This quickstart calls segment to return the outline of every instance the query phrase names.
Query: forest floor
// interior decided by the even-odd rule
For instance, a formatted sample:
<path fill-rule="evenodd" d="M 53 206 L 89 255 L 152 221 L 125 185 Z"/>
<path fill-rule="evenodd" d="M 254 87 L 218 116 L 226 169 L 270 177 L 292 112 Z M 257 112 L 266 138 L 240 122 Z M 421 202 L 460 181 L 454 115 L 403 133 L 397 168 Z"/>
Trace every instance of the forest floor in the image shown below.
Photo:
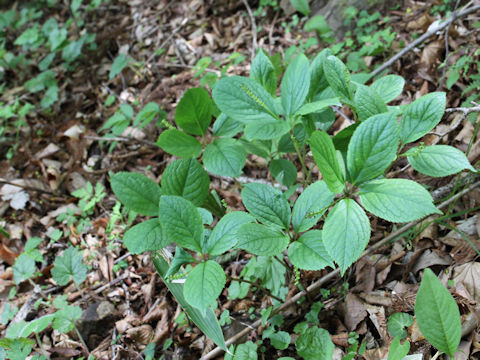
<path fill-rule="evenodd" d="M 0 226 L 0 308 L 2 337 L 12 321 L 32 320 L 53 312 L 52 301 L 61 295 L 84 312 L 78 323 L 85 345 L 73 330 L 64 335 L 48 326 L 37 335 L 52 359 L 88 357 L 88 352 L 97 359 L 152 359 L 151 354 L 163 359 L 198 359 L 216 347 L 187 318 L 156 272 L 150 254 L 132 255 L 122 245 L 122 237 L 129 225 L 142 221 L 143 217 L 129 218 L 125 210 L 120 208 L 110 186 L 109 175 L 123 170 L 142 173 L 159 182 L 164 168 L 175 159 L 154 144 L 163 128 L 153 123 L 114 139 L 102 137 L 109 131 L 101 128 L 123 103 L 138 108 L 152 101 L 158 104 L 171 124 L 177 103 L 187 89 L 202 86 L 221 75 L 248 75 L 252 56 L 259 48 L 288 57 L 298 49 L 312 57 L 327 45 L 302 27 L 309 18 L 287 8 L 249 2 L 250 15 L 243 0 L 140 1 L 106 1 L 82 19 L 88 32 L 96 35 L 97 50 L 85 50 L 73 71 L 57 67 L 57 78 L 65 78 L 59 87 L 58 100 L 48 109 L 29 113 L 18 127 L 2 119 L 3 141 L 0 145 Z M 386 358 L 391 338 L 386 320 L 394 312 L 412 313 L 422 269 L 432 267 L 445 283 L 453 279 L 452 293 L 459 306 L 463 322 L 463 338 L 455 360 L 474 358 L 480 350 L 479 315 L 480 293 L 480 265 L 477 254 L 480 247 L 480 189 L 475 187 L 447 205 L 442 222 L 429 218 L 358 261 L 343 277 L 333 276 L 306 297 L 306 301 L 284 309 L 282 330 L 289 332 L 308 314 L 317 316 L 322 327 L 328 330 L 335 345 L 334 359 L 341 359 L 352 345 L 364 343 L 367 349 L 356 357 L 371 360 Z M 440 31 L 393 63 L 387 73 L 401 75 L 406 81 L 404 91 L 395 104 L 404 104 L 432 91 L 447 91 L 447 109 L 473 105 L 464 103 L 471 94 L 465 91 L 473 82 L 471 75 L 479 72 L 479 11 L 453 23 L 447 35 Z M 404 1 L 402 6 L 376 8 L 382 15 L 362 29 L 374 24 L 371 33 L 389 28 L 394 40 L 378 52 L 364 57 L 357 70 L 375 69 L 425 32 L 431 24 L 446 14 L 444 1 Z M 448 111 L 433 133 L 423 138 L 425 143 L 449 144 L 463 151 L 476 168 L 480 157 L 479 115 Z M 216 311 L 218 316 L 228 310 L 230 318 L 223 327 L 226 340 L 261 317 L 260 310 L 271 305 L 272 299 L 258 288 L 250 290 L 245 299 L 228 298 L 228 282 Z M 439 179 L 423 176 L 399 160 L 390 170 L 399 177 L 416 180 L 432 192 L 439 202 L 467 189 L 474 179 L 460 185 L 461 174 Z M 79 249 L 88 268 L 86 278 L 79 286 L 72 282 L 62 286 L 53 279 L 51 271 L 54 262 L 71 244 Z M 20 88 L 31 75 L 5 71 L 1 103 L 10 105 L 20 98 L 38 106 L 43 97 Z M 13 266 L 29 238 L 41 238 L 37 246 L 41 255 L 35 265 L 40 274 L 16 283 Z M 243 210 L 239 183 L 212 175 L 211 186 L 232 210 Z M 263 158 L 250 155 L 243 171 L 244 181 L 272 180 Z M 407 329 L 412 347 L 409 354 L 421 354 L 429 360 L 436 352 L 423 338 L 414 324 Z M 297 357 L 294 345 L 278 351 L 265 339 L 258 358 Z M 371 246 L 398 228 L 378 220 L 372 222 Z M 241 252 L 224 267 L 228 275 L 237 276 L 250 256 Z M 125 54 L 132 60 L 116 77 L 108 78 L 112 63 L 119 54 Z M 44 10 L 43 17 L 54 16 L 60 23 L 71 14 L 62 4 Z M 301 272 L 301 284 L 307 286 L 328 274 L 330 270 Z M 262 340 L 263 328 L 252 328 L 241 342 Z M 446 81 L 464 56 L 474 60 L 458 69 L 459 77 Z M 346 126 L 340 113 L 329 132 L 335 134 Z M 299 291 L 293 280 L 288 285 L 287 299 Z M 362 47 L 353 33 L 348 35 L 354 46 Z M 22 32 L 22 27 L 10 33 L 10 42 Z M 206 67 L 202 72 L 197 64 L 201 58 Z M 315 302 L 323 305 L 315 312 Z M 347 46 L 340 53 L 348 56 Z M 221 351 L 214 359 L 223 359 Z M 18 9 L 26 5 L 18 1 Z"/>

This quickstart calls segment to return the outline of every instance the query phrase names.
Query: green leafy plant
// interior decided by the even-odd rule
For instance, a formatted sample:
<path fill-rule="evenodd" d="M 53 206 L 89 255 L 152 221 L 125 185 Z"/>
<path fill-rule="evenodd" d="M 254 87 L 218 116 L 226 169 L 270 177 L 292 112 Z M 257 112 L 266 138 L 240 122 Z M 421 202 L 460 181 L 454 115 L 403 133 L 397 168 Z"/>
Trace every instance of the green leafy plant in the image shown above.
<path fill-rule="evenodd" d="M 354 80 L 343 62 L 325 49 L 310 62 L 303 53 L 294 58 L 287 66 L 280 85 L 280 96 L 276 97 L 278 74 L 270 57 L 261 51 L 252 64 L 250 77 L 233 76 L 220 79 L 212 89 L 213 101 L 220 111 L 216 111 L 208 92 L 202 89 L 190 89 L 181 99 L 175 115 L 175 122 L 183 131 L 172 128 L 160 135 L 159 143 L 166 151 L 183 158 L 168 164 L 159 184 L 142 174 L 123 172 L 111 175 L 112 189 L 124 206 L 142 215 L 154 217 L 132 227 L 124 236 L 124 245 L 134 254 L 153 250 L 157 270 L 194 322 L 221 347 L 225 348 L 219 324 L 211 313 L 228 280 L 219 260 L 231 252 L 243 250 L 254 255 L 238 278 L 233 279 L 228 290 L 234 298 L 244 296 L 252 287 L 269 292 L 278 306 L 285 297 L 284 284 L 300 270 L 319 270 L 337 265 L 342 275 L 361 256 L 369 241 L 371 231 L 368 213 L 393 223 L 411 222 L 431 214 L 442 213 L 434 206 L 432 197 L 424 187 L 411 180 L 386 178 L 385 174 L 398 157 L 405 157 L 417 171 L 428 175 L 443 176 L 465 170 L 475 171 L 462 152 L 447 146 L 416 146 L 403 153 L 406 144 L 417 142 L 440 122 L 446 106 L 446 94 L 438 92 L 428 94 L 407 105 L 388 106 L 403 90 L 404 80 L 394 74 L 374 80 L 369 86 Z M 282 184 L 292 186 L 286 193 L 268 184 L 250 183 L 243 186 L 241 196 L 246 211 L 224 211 L 220 200 L 209 192 L 210 177 L 199 161 L 203 149 L 201 160 L 206 169 L 217 175 L 239 176 L 247 153 L 254 153 L 267 159 L 271 173 Z M 313 356 L 311 344 L 318 344 L 314 353 L 322 352 L 326 360 L 333 349 L 326 331 L 315 327 L 303 327 L 296 343 L 297 352 L 306 359 Z M 349 106 L 356 122 L 332 137 L 327 132 L 333 121 L 329 118 L 334 105 Z M 295 200 L 288 202 L 297 185 L 287 153 L 295 153 L 302 167 L 303 193 Z M 274 347 L 283 347 L 287 337 L 278 329 L 272 328 L 267 334 Z M 168 257 L 161 249 L 173 242 L 177 246 L 173 258 Z M 211 164 L 208 148 L 216 145 L 215 151 L 224 155 Z M 311 181 L 312 166 L 318 166 L 323 180 Z M 205 144 L 214 115 L 213 142 Z M 352 343 L 352 354 L 365 350 L 358 343 Z M 253 344 L 234 351 L 253 351 Z M 233 144 L 238 150 L 226 151 L 226 144 Z M 190 139 L 187 146 L 178 146 L 183 138 Z M 307 161 L 310 150 L 315 164 Z M 285 251 L 293 268 L 283 258 Z M 213 214 L 219 219 L 214 224 Z"/>

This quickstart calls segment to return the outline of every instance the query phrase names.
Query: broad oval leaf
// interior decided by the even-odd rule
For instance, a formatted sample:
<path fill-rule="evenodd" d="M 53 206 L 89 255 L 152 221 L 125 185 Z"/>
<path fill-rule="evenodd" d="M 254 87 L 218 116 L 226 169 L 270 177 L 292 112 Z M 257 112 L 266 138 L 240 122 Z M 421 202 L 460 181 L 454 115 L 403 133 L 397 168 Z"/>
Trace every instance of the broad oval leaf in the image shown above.
<path fill-rule="evenodd" d="M 309 1 L 307 0 L 290 0 L 291 5 L 298 11 L 304 15 L 304 16 L 308 16 L 310 14 L 310 10 Z"/>
<path fill-rule="evenodd" d="M 244 148 L 237 140 L 229 138 L 221 138 L 215 140 L 206 147 L 203 156 L 203 163 L 208 171 L 216 175 L 236 177 L 242 173 L 242 169 L 246 161 L 246 152 Z"/>
<path fill-rule="evenodd" d="M 287 235 L 277 228 L 272 228 L 256 223 L 248 223 L 241 226 L 237 233 L 238 241 L 236 247 L 247 251 L 255 255 L 266 255 L 273 256 L 278 254 L 287 248 L 289 240 Z"/>
<path fill-rule="evenodd" d="M 271 225 L 278 226 L 285 229 L 289 228 L 291 210 L 287 199 L 283 196 L 282 192 L 266 184 L 252 183 L 245 185 L 241 192 L 242 202 L 244 203 L 245 207 L 253 216 L 266 225 Z"/>
<path fill-rule="evenodd" d="M 300 233 L 306 231 L 315 225 L 320 217 L 324 214 L 333 201 L 335 194 L 330 191 L 324 181 L 317 181 L 306 188 L 298 198 L 295 203 L 292 214 L 292 224 L 296 233 Z"/>
<path fill-rule="evenodd" d="M 281 184 L 288 187 L 292 185 L 297 179 L 297 169 L 293 163 L 286 159 L 276 159 L 271 161 L 269 165 L 269 169 L 273 177 Z"/>
<path fill-rule="evenodd" d="M 463 152 L 454 147 L 446 145 L 433 145 L 431 146 L 415 147 L 409 150 L 406 154 L 409 162 L 413 168 L 423 174 L 435 177 L 442 177 L 454 174 L 466 169 L 473 171 L 476 171 L 472 166 Z"/>
<path fill-rule="evenodd" d="M 245 127 L 244 131 L 244 135 L 247 140 L 264 140 L 277 139 L 288 132 L 290 129 L 290 125 L 286 121 L 278 120 L 266 119 L 264 120 L 260 120 L 253 122 L 248 123 Z"/>
<path fill-rule="evenodd" d="M 176 160 L 168 165 L 163 173 L 161 182 L 164 195 L 178 195 L 190 201 L 197 206 L 201 206 L 208 195 L 210 180 L 208 175 L 201 165 L 194 159 L 179 159 L 181 160 Z"/>
<path fill-rule="evenodd" d="M 221 328 L 213 310 L 207 307 L 206 311 L 202 312 L 198 309 L 190 305 L 185 299 L 183 291 L 184 287 L 184 284 L 170 282 L 166 276 L 169 266 L 167 262 L 160 256 L 156 255 L 152 260 L 157 271 L 168 288 L 178 302 L 187 313 L 189 317 L 205 335 L 209 337 L 218 346 L 224 350 L 226 350 L 225 340 Z"/>
<path fill-rule="evenodd" d="M 175 113 L 175 123 L 186 132 L 193 135 L 204 135 L 212 120 L 213 106 L 209 93 L 204 88 L 191 88 L 186 91 L 178 103 Z"/>
<path fill-rule="evenodd" d="M 329 86 L 328 82 L 324 74 L 324 63 L 327 57 L 331 55 L 331 49 L 327 48 L 321 51 L 313 60 L 310 66 L 310 87 L 308 97 L 309 101 L 310 100 L 314 99 L 316 95 Z"/>
<path fill-rule="evenodd" d="M 341 105 L 338 98 L 330 98 L 326 99 L 313 102 L 308 103 L 302 106 L 296 113 L 296 114 L 301 115 L 307 115 L 313 113 L 318 113 L 323 111 L 330 106 L 337 105 Z"/>
<path fill-rule="evenodd" d="M 388 330 L 395 339 L 397 337 L 401 339 L 405 338 L 408 334 L 406 328 L 410 327 L 414 323 L 414 318 L 412 315 L 405 313 L 393 313 L 388 319 Z"/>
<path fill-rule="evenodd" d="M 182 158 L 198 157 L 201 153 L 202 149 L 202 144 L 195 138 L 179 130 L 175 129 L 169 129 L 162 132 L 157 141 L 156 144 L 169 154 Z"/>
<path fill-rule="evenodd" d="M 370 237 L 370 223 L 368 218 L 363 209 L 353 200 L 347 198 L 339 201 L 329 213 L 325 221 L 322 235 L 325 247 L 333 260 L 339 265 L 342 276 L 350 265 L 354 262 L 361 256 L 369 241 Z"/>
<path fill-rule="evenodd" d="M 442 214 L 434 205 L 430 193 L 419 184 L 413 181 L 405 179 L 382 179 L 375 180 L 365 183 L 360 186 L 359 196 L 362 204 L 366 210 L 379 217 L 388 221 L 397 223 L 414 221 L 432 213 Z"/>
<path fill-rule="evenodd" d="M 214 136 L 232 137 L 243 131 L 245 124 L 229 117 L 225 113 L 221 113 L 214 122 L 212 131 Z"/>
<path fill-rule="evenodd" d="M 275 73 L 275 69 L 269 57 L 265 53 L 262 49 L 260 49 L 252 62 L 250 70 L 250 77 L 254 80 L 261 84 L 270 94 L 275 95 L 277 87 L 277 77 Z"/>
<path fill-rule="evenodd" d="M 407 107 L 402 117 L 400 125 L 400 135 L 402 143 L 404 144 L 412 142 L 422 137 L 434 128 L 440 121 L 444 113 L 446 105 L 446 94 L 443 92 L 434 92 L 423 96 L 416 100 Z"/>
<path fill-rule="evenodd" d="M 123 240 L 125 247 L 133 254 L 140 254 L 147 251 L 155 251 L 161 249 L 169 244 L 169 240 L 165 233 L 161 224 L 158 218 L 147 220 L 130 228 L 124 235 Z"/>
<path fill-rule="evenodd" d="M 185 300 L 191 305 L 197 308 L 202 312 L 205 313 L 207 307 L 213 304 L 220 294 L 224 287 L 226 282 L 226 276 L 221 266 L 216 262 L 212 260 L 207 261 L 199 264 L 189 273 L 185 282 L 184 291 Z"/>
<path fill-rule="evenodd" d="M 189 201 L 179 196 L 163 195 L 160 201 L 159 218 L 169 239 L 181 246 L 194 251 L 202 252 L 202 246 L 204 231 L 202 220 L 197 208 Z"/>
<path fill-rule="evenodd" d="M 437 349 L 447 354 L 452 358 L 460 343 L 462 330 L 459 309 L 453 297 L 431 270 L 427 268 L 424 272 L 423 278 L 419 289 L 417 293 L 415 305 L 415 314 L 418 326 L 421 332 L 429 343 L 430 343 Z"/>
<path fill-rule="evenodd" d="M 335 347 L 327 330 L 315 326 L 310 328 L 309 328 L 296 339 L 295 346 L 298 354 L 305 360 L 329 360 L 333 359 L 333 352 Z"/>
<path fill-rule="evenodd" d="M 150 216 L 155 216 L 158 212 L 158 205 L 161 193 L 160 186 L 152 180 L 143 174 L 127 172 L 119 172 L 112 176 L 111 181 L 112 190 L 125 207 L 140 214 Z"/>
<path fill-rule="evenodd" d="M 310 146 L 316 163 L 328 188 L 334 193 L 340 193 L 343 191 L 345 184 L 343 175 L 335 150 L 332 139 L 330 137 L 325 131 L 315 131 L 312 135 L 309 141 Z"/>
<path fill-rule="evenodd" d="M 238 240 L 237 233 L 241 225 L 256 221 L 252 216 L 245 212 L 239 211 L 235 211 L 227 214 L 221 218 L 214 228 L 207 241 L 206 252 L 212 256 L 216 256 L 222 254 L 236 245 Z"/>
<path fill-rule="evenodd" d="M 278 116 L 275 111 L 275 105 L 273 97 L 258 83 L 254 80 L 245 77 L 237 76 L 222 78 L 214 85 L 212 93 L 213 98 L 218 108 L 228 116 L 236 120 L 246 123 L 259 120 L 278 120 Z"/>
<path fill-rule="evenodd" d="M 323 69 L 324 67 L 324 74 L 334 93 L 344 101 L 352 102 L 353 100 L 352 92 L 350 86 L 350 75 L 346 67 L 341 60 L 334 56 L 330 55 L 325 59 Z"/>
<path fill-rule="evenodd" d="M 374 116 L 360 124 L 356 129 L 349 143 L 347 155 L 347 166 L 351 184 L 359 184 L 376 177 L 382 174 L 395 159 L 399 141 L 399 129 L 397 121 L 393 114 L 387 113 Z"/>
<path fill-rule="evenodd" d="M 375 90 L 370 87 L 362 85 L 358 85 L 354 100 L 358 116 L 360 121 L 363 121 L 375 115 L 387 112 L 387 108 L 384 102 L 381 97 L 377 94 Z"/>
<path fill-rule="evenodd" d="M 296 241 L 290 244 L 288 251 L 288 257 L 292 263 L 292 264 L 301 269 L 306 270 L 321 270 L 328 266 L 333 268 L 334 264 L 325 248 L 322 238 L 322 231 L 318 230 L 312 230 L 305 233 Z"/>
<path fill-rule="evenodd" d="M 388 103 L 396 98 L 402 93 L 405 82 L 402 76 L 394 75 L 387 75 L 375 81 L 374 81 L 370 87 L 382 98 L 385 103 Z"/>
<path fill-rule="evenodd" d="M 410 349 L 410 343 L 407 339 L 402 345 L 400 342 L 401 338 L 397 337 L 395 337 L 391 343 L 389 349 L 388 355 L 388 359 L 386 360 L 408 360 L 406 356 L 408 353 Z"/>
<path fill-rule="evenodd" d="M 303 54 L 299 54 L 288 66 L 282 79 L 281 86 L 281 100 L 286 116 L 288 117 L 294 114 L 303 104 L 308 94 L 310 86 L 310 66 L 307 57 Z"/>

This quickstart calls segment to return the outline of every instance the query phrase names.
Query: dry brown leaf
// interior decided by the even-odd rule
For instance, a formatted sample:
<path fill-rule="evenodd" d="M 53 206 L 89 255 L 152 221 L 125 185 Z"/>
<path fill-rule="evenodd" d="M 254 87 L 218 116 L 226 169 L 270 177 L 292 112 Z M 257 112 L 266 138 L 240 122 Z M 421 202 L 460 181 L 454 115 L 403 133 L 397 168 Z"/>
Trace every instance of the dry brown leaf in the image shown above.
<path fill-rule="evenodd" d="M 348 293 L 345 300 L 346 310 L 345 323 L 349 331 L 354 331 L 359 323 L 367 317 L 367 312 L 363 302 L 355 295 L 351 293 Z"/>
<path fill-rule="evenodd" d="M 454 275 L 453 279 L 455 283 L 462 283 L 475 301 L 480 302 L 480 262 L 470 262 L 457 267 L 454 270 Z"/>
<path fill-rule="evenodd" d="M 153 330 L 151 326 L 147 324 L 136 327 L 127 330 L 126 333 L 134 342 L 142 344 L 147 344 L 151 341 L 153 333 Z"/>
<path fill-rule="evenodd" d="M 423 269 L 436 265 L 450 265 L 452 262 L 452 258 L 446 254 L 442 254 L 435 250 L 426 249 L 417 260 L 412 270 L 415 273 Z"/>

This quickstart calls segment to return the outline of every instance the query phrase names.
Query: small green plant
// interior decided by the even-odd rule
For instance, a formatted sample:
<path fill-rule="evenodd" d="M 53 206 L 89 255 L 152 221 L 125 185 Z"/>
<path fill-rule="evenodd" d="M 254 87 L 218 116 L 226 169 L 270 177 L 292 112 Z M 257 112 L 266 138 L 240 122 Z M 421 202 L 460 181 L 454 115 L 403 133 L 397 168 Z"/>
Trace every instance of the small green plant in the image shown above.
<path fill-rule="evenodd" d="M 285 297 L 286 285 L 291 281 L 298 284 L 299 271 L 338 267 L 342 275 L 361 256 L 369 241 L 371 231 L 368 213 L 386 221 L 397 223 L 410 222 L 432 214 L 440 213 L 428 191 L 414 180 L 385 178 L 386 173 L 398 157 L 406 157 L 413 168 L 421 173 L 437 177 L 455 174 L 465 169 L 475 171 L 463 153 L 455 148 L 443 145 L 429 146 L 418 144 L 404 152 L 405 145 L 418 142 L 440 122 L 446 106 L 446 94 L 439 92 L 428 94 L 407 105 L 388 106 L 403 90 L 404 80 L 400 76 L 390 75 L 375 79 L 369 86 L 353 80 L 345 64 L 326 48 L 311 61 L 301 53 L 287 64 L 280 86 L 280 96 L 276 97 L 279 74 L 269 56 L 260 51 L 252 63 L 250 77 L 233 76 L 220 79 L 213 88 L 212 95 L 217 112 L 207 91 L 199 88 L 188 90 L 177 107 L 175 122 L 183 131 L 173 128 L 161 133 L 158 143 L 166 151 L 183 158 L 171 162 L 163 172 L 160 185 L 143 174 L 123 172 L 111 175 L 111 186 L 120 201 L 129 209 L 151 218 L 132 227 L 124 234 L 124 244 L 133 255 L 152 250 L 155 265 L 166 284 L 194 322 L 218 345 L 226 349 L 220 326 L 212 311 L 227 282 L 227 276 L 217 259 L 233 251 L 243 250 L 254 255 L 239 277 L 231 280 L 229 297 L 243 297 L 252 288 L 269 291 L 277 307 Z M 275 180 L 290 187 L 285 193 L 267 184 L 251 183 L 243 185 L 241 196 L 246 211 L 225 211 L 220 200 L 209 193 L 210 177 L 197 158 L 201 158 L 206 169 L 215 174 L 235 177 L 241 174 L 247 152 L 266 158 Z M 311 314 L 314 326 L 299 327 L 300 335 L 296 342 L 297 354 L 307 359 L 330 359 L 333 348 L 328 332 L 318 327 Z M 332 137 L 327 132 L 333 122 L 330 117 L 331 105 L 349 106 L 356 122 Z M 298 198 L 289 201 L 298 185 L 296 165 L 286 158 L 289 153 L 296 154 L 302 170 L 303 191 Z M 283 331 L 273 325 L 266 335 L 277 349 L 285 346 L 287 340 Z M 365 347 L 352 337 L 351 355 L 363 352 Z M 173 241 L 177 245 L 173 259 L 166 255 L 162 249 Z M 234 351 L 256 352 L 257 343 L 237 347 Z M 312 180 L 313 165 L 319 168 L 322 180 Z M 213 139 L 207 144 L 207 133 L 214 116 Z M 315 165 L 307 160 L 311 150 Z M 213 214 L 219 219 L 213 223 Z"/>

